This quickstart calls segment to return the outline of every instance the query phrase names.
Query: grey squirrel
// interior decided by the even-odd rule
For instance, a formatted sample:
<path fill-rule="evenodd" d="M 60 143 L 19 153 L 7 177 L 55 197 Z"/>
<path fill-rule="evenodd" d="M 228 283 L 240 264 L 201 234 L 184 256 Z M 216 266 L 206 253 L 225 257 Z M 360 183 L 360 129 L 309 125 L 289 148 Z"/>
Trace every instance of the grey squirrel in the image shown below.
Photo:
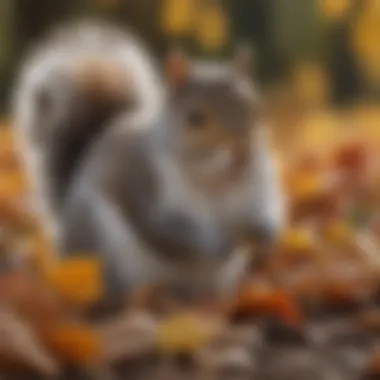
<path fill-rule="evenodd" d="M 165 282 L 198 294 L 208 292 L 224 295 L 232 293 L 244 277 L 249 259 L 247 253 L 238 249 L 242 233 L 252 235 L 265 242 L 275 239 L 284 224 L 283 196 L 265 130 L 261 124 L 260 103 L 256 92 L 248 77 L 248 54 L 238 55 L 235 62 L 192 62 L 181 52 L 176 50 L 168 54 L 166 65 L 166 87 L 149 93 L 149 106 L 138 112 L 133 111 L 124 105 L 98 137 L 94 139 L 64 183 L 66 195 L 55 212 L 59 214 L 59 235 L 56 240 L 62 255 L 67 256 L 87 252 L 102 255 L 109 293 L 125 292 L 142 285 Z M 60 136 L 60 128 L 71 131 L 73 126 L 67 123 L 58 125 L 51 133 Z M 152 90 L 157 87 L 157 82 L 152 84 Z M 42 122 L 44 129 L 51 126 Z M 44 165 L 48 156 L 42 158 Z M 39 172 L 42 178 L 47 173 Z M 73 63 L 78 57 L 71 57 Z"/>

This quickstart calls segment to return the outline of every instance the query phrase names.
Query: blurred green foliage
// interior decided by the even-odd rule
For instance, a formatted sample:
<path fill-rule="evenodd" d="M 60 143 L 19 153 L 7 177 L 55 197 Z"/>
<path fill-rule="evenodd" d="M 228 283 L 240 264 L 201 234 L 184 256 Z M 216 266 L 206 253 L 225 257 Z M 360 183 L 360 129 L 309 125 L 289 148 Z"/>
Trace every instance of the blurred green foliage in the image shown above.
<path fill-rule="evenodd" d="M 312 60 L 323 66 L 331 80 L 336 100 L 349 99 L 359 94 L 362 85 L 355 55 L 349 42 L 351 30 L 367 0 L 199 0 L 23 0 L 0 0 L 0 99 L 2 110 L 6 110 L 8 96 L 19 63 L 28 48 L 51 27 L 56 24 L 72 18 L 95 16 L 112 20 L 123 25 L 130 25 L 145 39 L 152 50 L 158 57 L 162 57 L 170 44 L 181 42 L 194 54 L 216 56 L 228 54 L 239 41 L 249 42 L 256 52 L 256 75 L 261 82 L 278 82 L 289 75 L 300 62 Z M 183 1 L 193 2 L 196 7 L 193 17 L 193 25 L 187 33 L 168 32 L 163 21 L 163 11 L 170 1 L 175 7 Z M 183 22 L 179 11 L 174 11 L 171 17 L 178 17 L 177 23 Z M 220 45 L 215 43 L 215 36 L 221 35 Z"/>

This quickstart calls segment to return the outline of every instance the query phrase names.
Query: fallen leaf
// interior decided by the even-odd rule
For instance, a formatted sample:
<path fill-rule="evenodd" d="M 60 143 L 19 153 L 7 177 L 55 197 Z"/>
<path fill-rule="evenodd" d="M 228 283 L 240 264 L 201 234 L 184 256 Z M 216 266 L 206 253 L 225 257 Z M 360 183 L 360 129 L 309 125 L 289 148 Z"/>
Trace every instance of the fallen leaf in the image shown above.
<path fill-rule="evenodd" d="M 353 142 L 348 142 L 339 147 L 336 153 L 335 158 L 335 164 L 338 169 L 348 170 L 351 171 L 355 171 L 364 169 L 368 161 L 369 156 L 367 147 L 364 143 L 356 141 L 351 141 Z"/>
<path fill-rule="evenodd" d="M 0 199 L 19 199 L 27 194 L 27 192 L 29 189 L 29 184 L 28 180 L 22 171 L 18 170 L 14 170 L 7 173 L 7 175 L 2 175 L 0 178 Z"/>
<path fill-rule="evenodd" d="M 272 301 L 272 309 L 275 316 L 279 318 L 283 321 L 293 325 L 299 325 L 304 322 L 304 317 L 299 306 L 285 291 L 277 290 L 272 296 L 271 303 Z"/>
<path fill-rule="evenodd" d="M 25 270 L 19 270 L 0 275 L 0 300 L 3 304 L 7 304 L 16 312 L 28 321 L 36 329 L 55 323 L 63 318 L 65 314 L 65 310 L 53 291 L 46 286 L 42 281 L 34 277 Z"/>
<path fill-rule="evenodd" d="M 313 236 L 310 230 L 306 228 L 289 228 L 284 234 L 282 238 L 282 248 L 288 249 L 296 251 L 305 251 L 309 250 L 313 248 L 314 244 Z"/>
<path fill-rule="evenodd" d="M 353 231 L 350 225 L 343 220 L 334 220 L 336 221 L 331 221 L 324 229 L 324 235 L 326 239 L 330 242 L 337 243 L 343 243 L 348 242 L 353 233 Z"/>
<path fill-rule="evenodd" d="M 167 353 L 189 353 L 194 352 L 208 345 L 219 330 L 220 326 L 220 321 L 205 317 L 204 315 L 198 315 L 194 313 L 181 313 L 168 318 L 167 320 L 163 321 L 158 330 L 158 346 L 161 351 Z"/>
<path fill-rule="evenodd" d="M 303 321 L 303 317 L 301 311 L 295 301 L 285 292 L 276 288 L 269 283 L 254 281 L 246 287 L 237 298 L 237 302 L 235 308 L 233 308 L 233 314 L 236 315 L 250 317 L 275 316 L 288 323 L 298 324 Z"/>
<path fill-rule="evenodd" d="M 291 191 L 292 195 L 298 199 L 308 199 L 313 198 L 322 194 L 325 190 L 325 185 L 324 180 L 320 174 L 314 174 L 307 173 L 309 174 L 299 174 L 292 180 L 291 187 Z"/>
<path fill-rule="evenodd" d="M 88 306 L 93 304 L 101 298 L 104 290 L 101 269 L 101 264 L 97 259 L 91 258 L 77 258 L 73 259 L 68 259 L 58 263 L 51 268 L 49 270 L 46 275 L 48 282 L 57 293 L 65 300 L 79 306 Z"/>
<path fill-rule="evenodd" d="M 102 359 L 102 346 L 100 337 L 96 330 L 83 324 L 68 322 L 50 327 L 44 330 L 41 336 L 41 338 L 44 343 L 57 357 L 66 362 L 72 364 L 86 364 L 99 361 Z"/>

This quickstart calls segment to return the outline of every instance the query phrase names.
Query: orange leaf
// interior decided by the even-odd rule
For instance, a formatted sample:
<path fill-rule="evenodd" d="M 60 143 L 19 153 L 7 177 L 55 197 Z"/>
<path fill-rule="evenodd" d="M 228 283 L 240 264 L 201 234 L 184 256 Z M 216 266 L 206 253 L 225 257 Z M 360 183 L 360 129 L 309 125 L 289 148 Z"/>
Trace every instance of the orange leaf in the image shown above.
<path fill-rule="evenodd" d="M 268 313 L 271 309 L 271 305 L 270 300 L 274 290 L 272 286 L 268 283 L 264 282 L 256 282 L 248 285 L 241 293 L 238 297 L 237 300 L 236 310 L 233 311 L 239 313 L 246 315 L 260 315 Z"/>
<path fill-rule="evenodd" d="M 291 185 L 291 191 L 294 196 L 300 199 L 304 199 L 311 198 L 317 196 L 325 191 L 325 186 L 323 176 L 319 174 L 311 173 L 305 174 L 299 174 L 293 181 Z"/>
<path fill-rule="evenodd" d="M 303 318 L 302 313 L 298 306 L 291 297 L 284 292 L 280 291 L 276 291 L 272 296 L 272 301 L 271 299 L 272 305 L 273 313 L 282 320 L 288 323 L 297 325 L 303 322 Z"/>
<path fill-rule="evenodd" d="M 85 306 L 92 304 L 100 299 L 103 294 L 103 285 L 101 271 L 101 264 L 97 259 L 91 258 L 76 258 L 65 260 L 56 265 L 48 271 L 47 276 L 48 281 L 61 297 L 74 304 Z"/>
<path fill-rule="evenodd" d="M 102 351 L 100 338 L 96 332 L 90 328 L 86 326 L 74 323 L 66 323 L 45 330 L 42 335 L 42 340 L 60 359 L 73 364 L 82 364 L 100 360 Z"/>
<path fill-rule="evenodd" d="M 28 180 L 21 170 L 13 170 L 9 172 L 8 171 L 7 175 L 2 175 L 0 178 L 0 197 L 7 199 L 16 199 L 21 197 L 25 195 L 29 187 Z"/>
<path fill-rule="evenodd" d="M 335 160 L 335 164 L 339 169 L 350 170 L 361 170 L 365 167 L 368 160 L 368 147 L 363 143 L 359 141 L 352 141 L 347 143 L 340 147 L 336 153 Z"/>
<path fill-rule="evenodd" d="M 269 284 L 258 284 L 252 284 L 248 287 L 245 290 L 238 299 L 237 312 L 240 315 L 255 316 L 261 316 L 270 315 L 278 317 L 284 321 L 294 324 L 298 324 L 303 321 L 302 314 L 295 302 L 291 298 L 291 297 L 284 292 L 276 289 Z"/>

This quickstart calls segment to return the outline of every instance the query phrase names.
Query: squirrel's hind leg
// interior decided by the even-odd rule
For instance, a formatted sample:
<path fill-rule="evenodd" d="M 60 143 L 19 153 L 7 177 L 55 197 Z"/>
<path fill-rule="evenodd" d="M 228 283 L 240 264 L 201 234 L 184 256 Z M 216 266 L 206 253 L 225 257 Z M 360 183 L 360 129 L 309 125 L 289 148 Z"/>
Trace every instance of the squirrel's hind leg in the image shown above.
<path fill-rule="evenodd" d="M 67 257 L 81 253 L 94 255 L 98 256 L 104 266 L 104 275 L 107 291 L 110 295 L 125 294 L 140 286 L 155 282 L 160 275 L 162 269 L 159 263 L 153 259 L 154 255 L 150 254 L 126 219 L 120 213 L 117 207 L 107 195 L 83 184 L 73 192 L 67 203 L 64 215 L 61 239 L 61 247 L 62 255 Z"/>

